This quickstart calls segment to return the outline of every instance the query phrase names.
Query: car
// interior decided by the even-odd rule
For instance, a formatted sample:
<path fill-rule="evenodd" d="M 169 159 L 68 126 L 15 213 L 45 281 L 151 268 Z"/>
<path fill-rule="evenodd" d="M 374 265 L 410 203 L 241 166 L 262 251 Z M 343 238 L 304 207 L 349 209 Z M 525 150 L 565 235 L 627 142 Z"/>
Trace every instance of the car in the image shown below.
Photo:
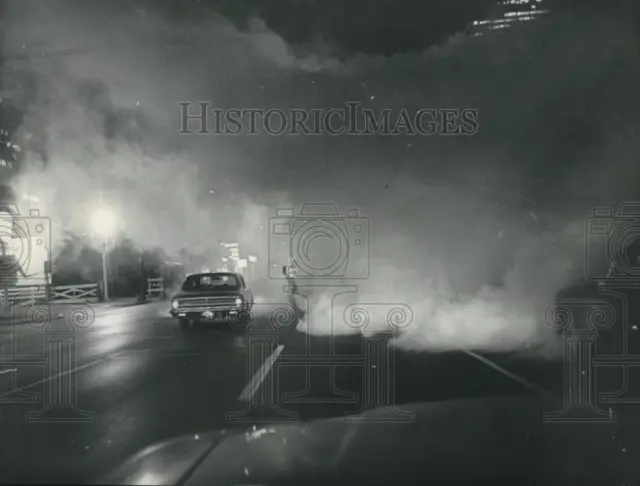
<path fill-rule="evenodd" d="M 180 292 L 173 296 L 170 313 L 174 319 L 178 319 L 181 329 L 187 329 L 203 320 L 225 320 L 231 317 L 238 317 L 241 312 L 249 312 L 253 309 L 254 297 L 252 291 L 246 284 L 243 276 L 239 273 L 221 272 L 194 273 L 186 277 L 182 285 Z"/>

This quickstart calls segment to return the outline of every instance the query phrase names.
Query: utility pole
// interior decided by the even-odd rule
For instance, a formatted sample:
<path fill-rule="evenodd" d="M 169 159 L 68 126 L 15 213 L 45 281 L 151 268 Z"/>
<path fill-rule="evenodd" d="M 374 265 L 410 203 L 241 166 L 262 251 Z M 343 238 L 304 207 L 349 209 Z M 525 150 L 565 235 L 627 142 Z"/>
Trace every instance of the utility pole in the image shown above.
<path fill-rule="evenodd" d="M 108 244 L 107 237 L 106 234 L 103 238 L 102 264 L 103 276 L 103 298 L 106 303 L 109 299 L 108 282 L 108 258 L 107 254 L 108 250 Z"/>
<path fill-rule="evenodd" d="M 140 303 L 145 302 L 146 298 L 147 288 L 147 282 L 145 269 L 144 264 L 144 256 L 141 252 L 140 259 L 140 283 L 138 291 L 138 302 Z"/>

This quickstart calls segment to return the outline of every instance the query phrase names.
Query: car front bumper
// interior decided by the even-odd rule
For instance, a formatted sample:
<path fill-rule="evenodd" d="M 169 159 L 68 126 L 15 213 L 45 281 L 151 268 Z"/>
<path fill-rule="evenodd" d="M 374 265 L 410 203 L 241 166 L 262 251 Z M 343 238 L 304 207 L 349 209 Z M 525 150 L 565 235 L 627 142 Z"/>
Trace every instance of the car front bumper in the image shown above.
<path fill-rule="evenodd" d="M 194 319 L 196 318 L 201 319 L 226 317 L 236 315 L 245 309 L 239 306 L 235 306 L 233 307 L 207 307 L 170 309 L 171 316 L 175 318 L 187 318 Z"/>

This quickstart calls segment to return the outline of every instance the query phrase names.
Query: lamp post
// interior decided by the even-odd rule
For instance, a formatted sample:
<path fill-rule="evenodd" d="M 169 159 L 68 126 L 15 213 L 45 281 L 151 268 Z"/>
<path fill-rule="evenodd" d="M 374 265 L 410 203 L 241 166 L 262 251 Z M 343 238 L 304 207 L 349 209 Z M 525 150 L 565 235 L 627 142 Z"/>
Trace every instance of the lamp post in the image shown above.
<path fill-rule="evenodd" d="M 102 263 L 103 283 L 103 298 L 105 302 L 109 300 L 108 281 L 108 261 L 107 263 L 108 242 L 107 238 L 104 234 L 103 237 Z"/>
<path fill-rule="evenodd" d="M 248 257 L 249 269 L 249 279 L 253 281 L 256 277 L 256 269 L 255 269 L 257 261 L 257 257 L 253 255 L 249 255 Z"/>
<path fill-rule="evenodd" d="M 102 238 L 103 245 L 102 256 L 103 290 L 103 296 L 105 301 L 109 301 L 108 280 L 108 238 L 113 235 L 116 225 L 116 218 L 114 212 L 110 209 L 106 207 L 99 208 L 91 215 L 90 225 L 93 231 Z"/>

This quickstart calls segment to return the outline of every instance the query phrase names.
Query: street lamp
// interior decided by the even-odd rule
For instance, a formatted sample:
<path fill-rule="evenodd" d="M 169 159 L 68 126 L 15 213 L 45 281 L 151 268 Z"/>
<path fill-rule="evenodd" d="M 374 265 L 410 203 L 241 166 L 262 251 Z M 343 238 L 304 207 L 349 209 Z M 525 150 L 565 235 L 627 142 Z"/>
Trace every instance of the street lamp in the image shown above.
<path fill-rule="evenodd" d="M 90 224 L 92 231 L 103 238 L 102 265 L 103 269 L 103 295 L 105 301 L 109 299 L 108 286 L 107 257 L 108 245 L 108 238 L 113 235 L 116 228 L 117 222 L 116 216 L 112 210 L 106 207 L 95 210 L 90 219 Z"/>

